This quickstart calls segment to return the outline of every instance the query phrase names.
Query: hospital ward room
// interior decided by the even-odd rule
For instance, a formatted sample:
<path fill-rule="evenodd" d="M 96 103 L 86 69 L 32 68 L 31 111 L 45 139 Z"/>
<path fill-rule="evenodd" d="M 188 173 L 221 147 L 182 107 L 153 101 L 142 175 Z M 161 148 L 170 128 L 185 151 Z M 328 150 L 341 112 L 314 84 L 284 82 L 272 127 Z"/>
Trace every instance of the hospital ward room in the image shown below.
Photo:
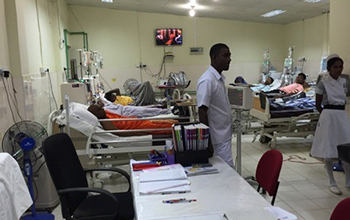
<path fill-rule="evenodd" d="M 0 0 L 0 135 L 0 220 L 350 220 L 350 30 L 350 0 L 91 0 Z"/>

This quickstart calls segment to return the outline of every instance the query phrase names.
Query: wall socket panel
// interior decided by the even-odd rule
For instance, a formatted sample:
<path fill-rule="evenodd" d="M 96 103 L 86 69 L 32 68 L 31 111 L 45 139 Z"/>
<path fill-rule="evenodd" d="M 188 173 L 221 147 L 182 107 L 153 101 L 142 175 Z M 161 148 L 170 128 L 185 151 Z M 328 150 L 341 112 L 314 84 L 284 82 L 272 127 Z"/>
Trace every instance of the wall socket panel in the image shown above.
<path fill-rule="evenodd" d="M 49 72 L 49 68 L 46 68 L 40 67 L 39 70 L 41 74 L 45 74 Z"/>
<path fill-rule="evenodd" d="M 137 64 L 136 63 L 136 68 L 144 68 L 148 65 L 141 63 Z"/>

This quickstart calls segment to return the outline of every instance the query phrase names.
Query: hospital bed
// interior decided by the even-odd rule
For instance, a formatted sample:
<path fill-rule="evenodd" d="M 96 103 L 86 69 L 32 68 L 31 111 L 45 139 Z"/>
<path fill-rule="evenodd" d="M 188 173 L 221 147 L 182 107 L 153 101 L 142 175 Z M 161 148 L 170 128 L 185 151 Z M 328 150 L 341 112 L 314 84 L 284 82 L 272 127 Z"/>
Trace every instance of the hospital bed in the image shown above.
<path fill-rule="evenodd" d="M 52 112 L 49 117 L 48 128 L 48 133 L 51 134 L 58 132 L 65 132 L 69 133 L 77 149 L 77 154 L 81 156 L 82 164 L 92 163 L 92 165 L 99 163 L 113 162 L 114 164 L 118 159 L 118 164 L 123 164 L 128 162 L 131 156 L 132 158 L 139 153 L 146 155 L 144 152 L 148 152 L 154 149 L 157 150 L 164 150 L 165 141 L 172 139 L 171 135 L 166 137 L 155 137 L 152 135 L 139 136 L 123 137 L 112 134 L 111 132 L 120 133 L 130 132 L 130 130 L 107 131 L 103 130 L 100 122 L 108 119 L 99 120 L 91 113 L 87 111 L 87 106 L 77 103 L 70 103 L 69 107 L 64 110 Z M 187 117 L 180 117 L 170 114 L 150 118 L 146 118 L 140 120 L 163 120 L 165 119 L 182 120 L 187 120 Z M 131 130 L 134 132 L 138 132 L 166 130 L 167 129 L 161 129 Z M 111 119 L 114 120 L 139 120 L 141 119 Z M 124 159 L 126 154 L 129 158 Z"/>
<path fill-rule="evenodd" d="M 258 122 L 256 117 L 253 117 L 250 113 L 250 111 L 242 111 L 241 114 L 242 119 L 244 122 L 244 133 L 250 133 L 254 132 L 254 133 L 263 128 L 260 126 L 255 126 L 258 124 L 255 122 Z M 281 87 L 282 82 L 279 78 L 281 75 L 281 73 L 273 72 L 269 75 L 274 79 L 274 81 L 270 86 L 270 90 L 275 90 Z M 232 83 L 229 85 L 234 86 L 248 87 L 247 86 L 247 84 L 236 83 Z M 232 109 L 232 114 L 234 118 L 236 114 L 237 113 L 235 109 Z M 257 91 L 253 91 L 252 89 L 252 94 L 255 96 L 257 96 L 259 92 Z M 254 85 L 258 85 L 256 84 L 251 84 Z"/>
<path fill-rule="evenodd" d="M 250 111 L 250 115 L 254 118 L 258 120 L 263 126 L 260 132 L 260 142 L 264 143 L 268 143 L 270 148 L 276 148 L 277 142 L 277 137 L 303 137 L 305 138 L 310 135 L 313 135 L 316 129 L 317 123 L 319 117 L 319 113 L 313 108 L 298 109 L 288 110 L 271 110 L 271 104 L 266 96 L 261 95 L 258 97 L 254 97 L 253 107 Z M 253 142 L 259 134 L 257 131 L 255 135 Z"/>

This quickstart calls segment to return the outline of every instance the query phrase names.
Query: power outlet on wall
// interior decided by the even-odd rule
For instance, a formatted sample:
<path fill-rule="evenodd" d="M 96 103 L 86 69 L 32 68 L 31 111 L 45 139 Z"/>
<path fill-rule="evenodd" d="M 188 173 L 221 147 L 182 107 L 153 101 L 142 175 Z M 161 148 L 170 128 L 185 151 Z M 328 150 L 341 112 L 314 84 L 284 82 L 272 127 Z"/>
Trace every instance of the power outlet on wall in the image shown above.
<path fill-rule="evenodd" d="M 136 68 L 144 68 L 148 65 L 141 63 L 137 64 L 136 63 Z"/>
<path fill-rule="evenodd" d="M 40 73 L 43 75 L 47 74 L 49 72 L 49 68 L 46 68 L 43 67 L 39 68 Z"/>
<path fill-rule="evenodd" d="M 8 69 L 4 67 L 0 67 L 0 77 L 2 77 L 2 76 L 6 78 L 9 77 L 9 73 L 11 73 L 7 70 Z"/>

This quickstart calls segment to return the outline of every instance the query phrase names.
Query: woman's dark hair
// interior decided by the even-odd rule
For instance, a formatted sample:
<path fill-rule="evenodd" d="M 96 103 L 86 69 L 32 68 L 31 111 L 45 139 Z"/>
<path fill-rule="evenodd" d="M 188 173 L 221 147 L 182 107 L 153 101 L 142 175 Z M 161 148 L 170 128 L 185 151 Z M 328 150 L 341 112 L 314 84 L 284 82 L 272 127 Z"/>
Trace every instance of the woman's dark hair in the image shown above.
<path fill-rule="evenodd" d="M 335 57 L 330 59 L 327 61 L 327 70 L 334 65 L 337 61 L 341 61 L 343 65 L 344 63 L 344 61 L 339 57 Z"/>

